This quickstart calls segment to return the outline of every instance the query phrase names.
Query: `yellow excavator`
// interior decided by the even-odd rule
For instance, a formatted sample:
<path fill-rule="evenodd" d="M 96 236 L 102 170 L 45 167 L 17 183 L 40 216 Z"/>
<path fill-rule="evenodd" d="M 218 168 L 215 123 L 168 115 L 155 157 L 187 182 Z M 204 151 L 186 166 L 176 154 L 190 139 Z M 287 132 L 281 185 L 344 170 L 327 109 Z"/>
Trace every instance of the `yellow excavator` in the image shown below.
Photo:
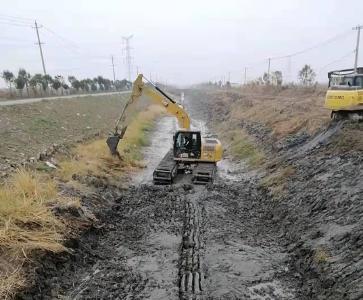
<path fill-rule="evenodd" d="M 133 107 L 138 103 L 141 96 L 146 96 L 151 102 L 159 105 L 165 108 L 166 112 L 176 117 L 180 128 L 173 136 L 173 147 L 163 158 L 153 173 L 153 181 L 157 184 L 172 184 L 176 179 L 178 174 L 185 173 L 192 173 L 192 182 L 198 184 L 205 184 L 213 181 L 216 169 L 216 163 L 222 159 L 222 147 L 219 140 L 212 137 L 202 138 L 200 131 L 191 130 L 190 125 L 190 117 L 183 107 L 158 87 L 144 77 L 141 73 L 134 82 L 131 95 L 124 107 L 119 119 L 117 120 L 114 133 L 107 138 L 107 144 L 112 155 L 119 155 L 117 148 L 119 142 L 123 137 L 130 122 L 130 115 Z"/>
<path fill-rule="evenodd" d="M 325 103 L 325 107 L 331 110 L 331 114 L 332 118 L 337 120 L 344 119 L 350 119 L 359 120 L 363 119 L 363 67 L 355 69 L 347 69 L 328 72 L 329 86 L 326 94 Z"/>

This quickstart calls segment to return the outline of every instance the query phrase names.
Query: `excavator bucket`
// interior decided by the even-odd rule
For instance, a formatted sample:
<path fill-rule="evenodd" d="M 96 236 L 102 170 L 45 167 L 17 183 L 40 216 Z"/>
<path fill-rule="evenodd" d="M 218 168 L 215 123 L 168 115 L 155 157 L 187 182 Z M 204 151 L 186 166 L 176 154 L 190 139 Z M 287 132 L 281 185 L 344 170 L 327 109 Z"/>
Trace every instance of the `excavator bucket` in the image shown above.
<path fill-rule="evenodd" d="M 118 134 L 114 134 L 116 135 L 110 136 L 108 137 L 106 141 L 107 144 L 109 148 L 112 155 L 117 155 L 118 151 L 117 152 L 117 147 L 120 140 L 120 138 Z"/>
<path fill-rule="evenodd" d="M 124 127 L 119 135 L 117 132 L 107 138 L 106 142 L 112 155 L 118 155 L 119 157 L 119 153 L 117 149 L 119 142 L 123 137 L 127 128 L 128 127 Z"/>

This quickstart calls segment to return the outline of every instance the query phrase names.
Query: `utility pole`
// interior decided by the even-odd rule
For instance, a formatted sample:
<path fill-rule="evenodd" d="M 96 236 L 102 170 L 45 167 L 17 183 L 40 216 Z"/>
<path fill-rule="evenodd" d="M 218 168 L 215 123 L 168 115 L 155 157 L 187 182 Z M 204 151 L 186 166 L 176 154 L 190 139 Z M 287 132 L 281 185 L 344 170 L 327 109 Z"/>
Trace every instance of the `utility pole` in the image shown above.
<path fill-rule="evenodd" d="M 267 75 L 268 73 L 268 80 L 270 77 L 270 68 L 271 58 L 268 58 L 268 70 Z"/>
<path fill-rule="evenodd" d="M 291 56 L 288 56 L 288 67 L 287 65 L 288 71 L 288 77 L 291 82 L 294 80 L 292 80 L 291 67 Z"/>
<path fill-rule="evenodd" d="M 355 57 L 354 68 L 354 72 L 357 73 L 358 61 L 359 50 L 360 34 L 360 30 L 361 28 L 362 30 L 363 26 L 357 25 L 359 26 L 354 27 L 353 30 L 357 30 L 357 39 L 356 44 Z"/>
<path fill-rule="evenodd" d="M 134 35 L 129 35 L 131 36 L 123 37 L 122 38 L 125 44 L 125 49 L 124 47 L 125 53 L 125 57 L 128 73 L 128 80 L 131 81 L 131 76 L 132 60 L 131 53 L 130 40 L 133 36 Z"/>
<path fill-rule="evenodd" d="M 115 73 L 114 62 L 114 58 L 112 54 L 111 58 L 113 71 L 113 77 L 114 83 L 116 80 Z"/>
<path fill-rule="evenodd" d="M 39 28 L 37 23 L 35 19 L 35 27 L 38 41 L 37 45 L 38 44 L 40 51 L 40 53 L 42 64 L 44 75 L 46 75 L 46 70 L 44 60 L 42 48 L 42 46 L 40 46 L 44 43 L 41 43 L 39 33 L 38 27 Z"/>
<path fill-rule="evenodd" d="M 245 67 L 244 70 L 244 85 L 248 84 L 247 83 L 247 67 Z"/>

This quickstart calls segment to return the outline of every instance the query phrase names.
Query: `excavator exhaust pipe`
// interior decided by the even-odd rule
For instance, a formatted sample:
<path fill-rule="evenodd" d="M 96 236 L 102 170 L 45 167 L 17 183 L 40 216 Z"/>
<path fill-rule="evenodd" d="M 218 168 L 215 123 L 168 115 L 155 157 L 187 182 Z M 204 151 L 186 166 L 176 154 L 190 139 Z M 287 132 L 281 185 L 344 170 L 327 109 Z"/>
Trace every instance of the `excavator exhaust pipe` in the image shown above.
<path fill-rule="evenodd" d="M 115 155 L 120 156 L 120 155 L 117 149 L 119 142 L 123 137 L 127 128 L 128 127 L 124 127 L 120 133 L 115 132 L 115 133 L 107 138 L 106 142 L 112 155 Z"/>

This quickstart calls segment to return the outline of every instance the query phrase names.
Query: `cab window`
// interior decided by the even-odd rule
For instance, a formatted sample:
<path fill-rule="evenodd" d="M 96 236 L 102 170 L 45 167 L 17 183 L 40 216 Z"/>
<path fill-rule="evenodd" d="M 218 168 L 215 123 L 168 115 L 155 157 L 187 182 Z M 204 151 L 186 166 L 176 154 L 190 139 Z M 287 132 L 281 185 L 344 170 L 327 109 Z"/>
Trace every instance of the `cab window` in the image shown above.
<path fill-rule="evenodd" d="M 344 85 L 353 86 L 353 77 L 344 77 L 341 82 L 340 85 Z"/>
<path fill-rule="evenodd" d="M 361 76 L 355 78 L 355 84 L 353 85 L 363 88 L 363 77 Z"/>

